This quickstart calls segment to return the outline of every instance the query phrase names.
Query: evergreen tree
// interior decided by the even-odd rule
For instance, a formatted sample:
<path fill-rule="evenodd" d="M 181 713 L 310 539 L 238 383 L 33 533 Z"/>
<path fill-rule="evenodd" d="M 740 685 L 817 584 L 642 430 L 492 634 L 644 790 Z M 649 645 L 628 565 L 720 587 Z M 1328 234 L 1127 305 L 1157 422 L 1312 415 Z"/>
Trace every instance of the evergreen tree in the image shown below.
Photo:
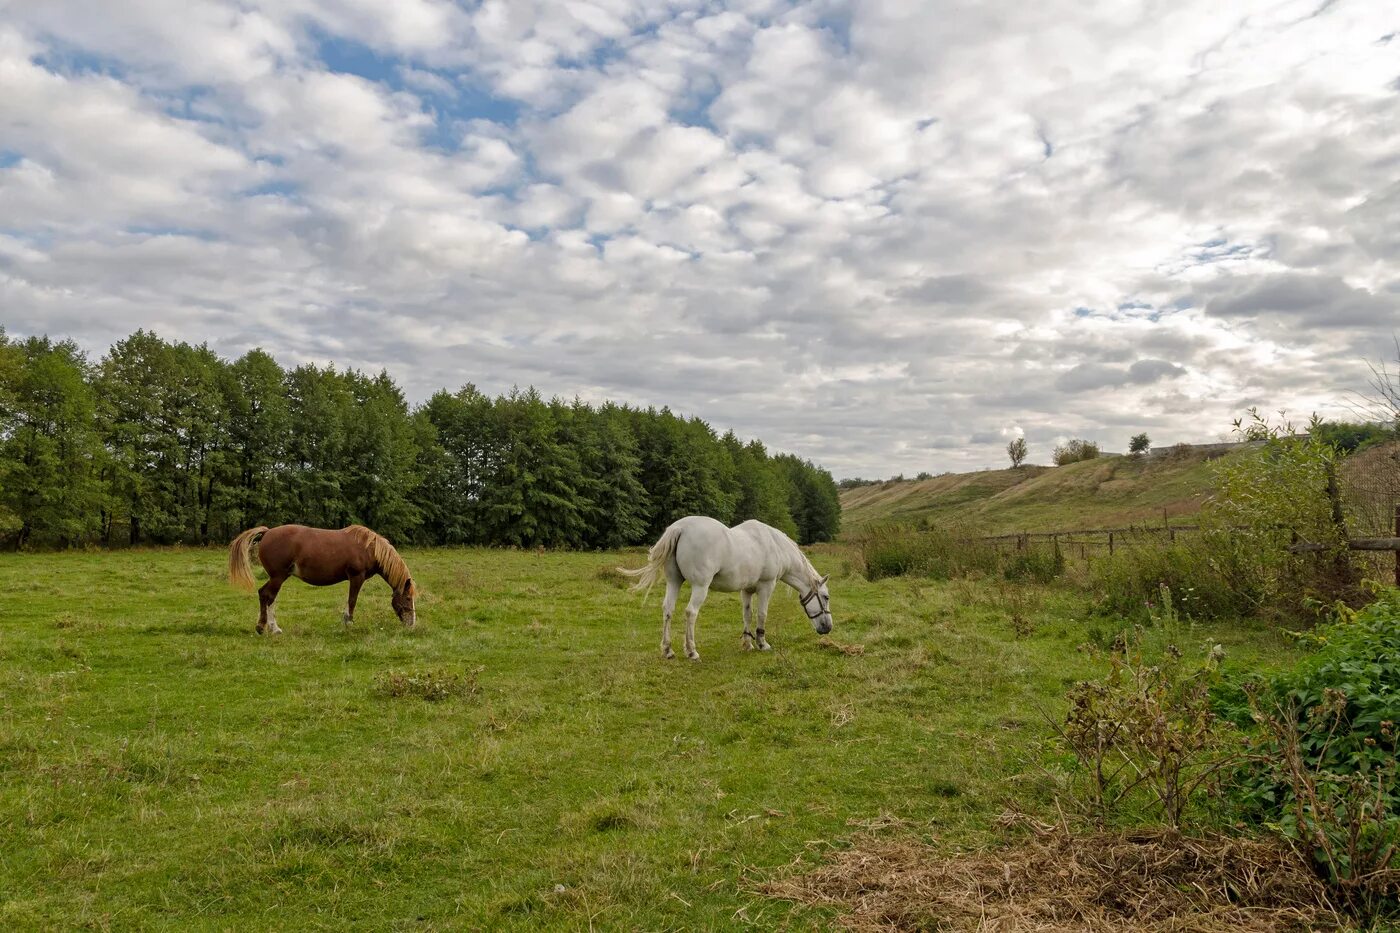
<path fill-rule="evenodd" d="M 582 543 L 585 531 L 575 486 L 581 468 L 577 452 L 561 440 L 551 410 L 533 388 L 523 392 L 516 389 L 493 405 L 499 440 L 496 468 L 482 496 L 483 529 L 488 541 L 519 546 L 577 546 Z"/>
<path fill-rule="evenodd" d="M 40 543 L 68 546 L 86 539 L 98 526 L 98 492 L 93 471 L 101 451 L 94 427 L 95 401 L 83 355 L 71 341 L 54 344 L 46 337 L 33 337 L 13 345 L 0 344 L 0 490 L 0 532 L 13 528 L 16 546 Z"/>
<path fill-rule="evenodd" d="M 222 478 L 221 473 L 229 445 L 229 430 L 225 378 L 226 364 L 205 345 L 195 346 L 179 342 L 170 348 L 170 383 L 166 387 L 165 424 L 179 446 L 169 484 L 174 493 L 176 510 L 171 539 L 209 544 L 214 505 Z"/>
<path fill-rule="evenodd" d="M 2 325 L 0 325 L 0 444 L 6 444 L 14 433 L 17 421 L 16 394 L 23 365 L 23 355 L 19 348 L 10 342 Z M 6 496 L 0 495 L 0 539 L 7 538 L 19 531 L 22 525 L 21 519 L 5 503 Z"/>
<path fill-rule="evenodd" d="M 290 428 L 288 448 L 288 486 L 290 520 L 322 527 L 342 527 L 353 522 L 352 509 L 345 496 L 346 427 L 354 421 L 354 401 L 343 377 L 331 365 L 323 369 L 307 364 L 288 372 L 286 383 Z"/>
<path fill-rule="evenodd" d="M 173 381 L 172 348 L 155 334 L 140 330 L 114 345 L 101 363 L 97 380 L 100 428 L 108 454 L 103 474 L 107 506 L 104 512 L 104 540 L 110 541 L 124 525 L 127 544 L 175 541 L 180 526 L 175 474 L 180 458 L 180 443 L 169 423 L 168 387 Z"/>
<path fill-rule="evenodd" d="M 808 542 L 830 538 L 839 524 L 839 504 L 830 474 L 792 456 L 771 457 L 761 442 L 718 436 L 706 422 L 661 410 L 543 400 L 534 388 L 491 399 L 469 385 L 453 395 L 442 391 L 413 411 L 391 377 L 305 365 L 286 372 L 261 349 L 228 363 L 204 345 L 172 344 L 142 329 L 118 343 L 92 368 L 71 343 L 10 339 L 0 327 L 0 540 L 23 544 L 212 542 L 224 540 L 245 526 L 296 521 L 330 528 L 361 522 L 391 537 L 430 543 L 609 548 L 647 542 L 681 515 L 706 514 L 728 524 L 754 517 Z"/>
<path fill-rule="evenodd" d="M 692 514 L 708 515 L 729 524 L 738 496 L 732 461 L 708 425 L 698 419 L 687 420 L 676 417 L 668 408 L 634 413 L 634 429 L 638 435 L 642 482 L 652 500 L 648 535 L 654 538 L 679 517 Z M 733 484 L 731 490 L 724 487 L 725 478 Z"/>
<path fill-rule="evenodd" d="M 343 490 L 351 520 L 367 525 L 389 538 L 407 538 L 422 518 L 412 496 L 419 480 L 416 470 L 418 458 L 417 436 L 404 395 L 385 371 L 372 379 L 352 370 L 342 377 L 352 399 L 354 414 L 346 423 L 342 453 Z"/>
<path fill-rule="evenodd" d="M 830 473 L 792 455 L 786 454 L 777 458 L 783 465 L 789 478 L 791 492 L 789 501 L 792 515 L 797 526 L 799 543 L 808 544 L 833 539 L 839 530 L 840 516 L 839 491 Z"/>
<path fill-rule="evenodd" d="M 790 509 L 791 488 L 787 471 L 778 463 L 770 458 L 763 444 L 757 440 L 744 444 L 730 431 L 721 439 L 734 464 L 738 490 L 732 521 L 736 524 L 749 519 L 756 519 L 779 529 L 793 537 L 799 533 Z"/>
<path fill-rule="evenodd" d="M 230 496 L 234 527 L 240 529 L 255 525 L 281 523 L 288 515 L 287 462 L 291 421 L 284 382 L 287 376 L 273 358 L 260 349 L 253 349 L 233 363 L 229 369 L 226 399 L 229 423 L 229 469 L 232 488 Z"/>
<path fill-rule="evenodd" d="M 567 426 L 567 440 L 578 451 L 581 473 L 577 487 L 584 528 L 584 545 L 597 548 L 614 548 L 642 542 L 645 538 L 650 499 L 640 479 L 641 463 L 625 410 L 608 403 L 596 411 L 577 400 L 560 418 Z"/>
<path fill-rule="evenodd" d="M 453 394 L 443 391 L 434 394 L 420 411 L 420 417 L 428 424 L 422 433 L 432 435 L 432 444 L 423 448 L 424 477 L 417 499 L 432 541 L 449 544 L 487 544 L 482 498 L 497 469 L 499 445 L 492 401 L 470 384 Z"/>

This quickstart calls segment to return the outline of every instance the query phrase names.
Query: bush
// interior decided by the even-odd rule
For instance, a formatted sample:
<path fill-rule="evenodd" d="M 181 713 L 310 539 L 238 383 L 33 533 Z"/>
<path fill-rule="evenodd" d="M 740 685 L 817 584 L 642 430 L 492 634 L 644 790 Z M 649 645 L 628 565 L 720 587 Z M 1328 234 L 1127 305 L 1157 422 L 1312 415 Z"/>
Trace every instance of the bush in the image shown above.
<path fill-rule="evenodd" d="M 1259 593 L 1250 587 L 1249 577 L 1230 579 L 1229 574 L 1236 565 L 1231 542 L 1203 534 L 1173 541 L 1145 534 L 1120 546 L 1113 555 L 1097 559 L 1088 566 L 1087 583 L 1100 610 L 1136 621 L 1148 621 L 1163 610 L 1162 595 L 1165 588 L 1174 598 L 1173 610 L 1190 619 L 1203 620 L 1234 618 L 1252 614 L 1257 608 Z"/>
<path fill-rule="evenodd" d="M 1008 581 L 1028 581 L 1045 584 L 1064 574 L 1065 565 L 1063 554 L 1056 546 L 1032 546 L 1003 557 L 1003 575 Z"/>
<path fill-rule="evenodd" d="M 1346 549 L 1341 502 L 1336 476 L 1340 452 L 1318 434 L 1294 435 L 1292 425 L 1273 426 L 1251 409 L 1250 423 L 1236 422 L 1236 433 L 1240 438 L 1265 442 L 1259 448 L 1217 461 L 1213 469 L 1217 492 L 1200 514 L 1206 538 L 1228 584 L 1247 587 L 1258 609 L 1282 615 L 1296 615 L 1309 599 L 1320 597 L 1329 603 L 1339 598 L 1355 600 L 1361 596 L 1354 562 Z M 1315 553 L 1292 553 L 1288 548 L 1296 540 L 1322 545 L 1323 550 Z"/>
<path fill-rule="evenodd" d="M 875 580 L 890 576 L 913 575 L 943 580 L 972 575 L 990 575 L 998 572 L 1001 564 L 1000 556 L 993 545 L 959 528 L 934 528 L 920 530 L 900 525 L 891 525 L 875 529 L 865 534 L 859 543 L 868 579 Z"/>
<path fill-rule="evenodd" d="M 1201 531 L 1177 542 L 1129 538 L 1113 556 L 1094 562 L 1086 575 L 1103 609 L 1137 619 L 1143 618 L 1163 584 L 1171 589 L 1183 614 L 1199 620 L 1249 616 L 1298 617 L 1311 601 L 1359 600 L 1355 566 L 1345 546 L 1336 482 L 1337 450 L 1318 436 L 1296 436 L 1289 425 L 1272 426 L 1251 410 L 1249 424 L 1237 423 L 1237 434 L 1243 439 L 1261 441 L 1261 445 L 1215 462 L 1213 470 L 1217 491 L 1200 512 Z M 1291 553 L 1294 538 L 1324 546 L 1317 553 Z"/>
<path fill-rule="evenodd" d="M 1237 775 L 1235 794 L 1254 820 L 1309 850 L 1328 880 L 1355 904 L 1371 911 L 1395 906 L 1400 894 L 1400 781 L 1397 777 L 1397 726 L 1400 722 L 1400 592 L 1393 591 L 1358 614 L 1342 609 L 1341 621 L 1322 627 L 1306 639 L 1321 647 L 1294 669 L 1243 685 L 1224 706 L 1239 722 L 1254 722 L 1252 765 Z"/>
<path fill-rule="evenodd" d="M 1060 466 L 1098 458 L 1101 454 L 1097 443 L 1081 439 L 1072 439 L 1065 444 L 1055 447 L 1053 454 L 1053 461 L 1055 465 Z"/>
<path fill-rule="evenodd" d="M 1400 423 L 1354 422 L 1323 422 L 1314 426 L 1310 432 L 1339 450 L 1347 452 L 1354 452 L 1393 440 L 1400 436 Z"/>
<path fill-rule="evenodd" d="M 1219 645 L 1198 665 L 1184 665 L 1181 651 L 1169 644 L 1155 662 L 1145 656 L 1141 631 L 1121 635 L 1110 656 L 1110 670 L 1102 680 L 1077 683 L 1069 692 L 1070 710 L 1058 736 L 1058 744 L 1074 756 L 1067 792 L 1059 797 L 1060 809 L 1088 817 L 1101 825 L 1127 818 L 1161 822 L 1180 829 L 1188 815 L 1206 805 L 1219 776 L 1239 759 L 1239 743 L 1229 723 L 1218 720 L 1210 692 L 1218 680 Z"/>
<path fill-rule="evenodd" d="M 1008 553 L 994 542 L 985 540 L 967 529 L 956 527 L 888 525 L 868 531 L 859 541 L 867 578 L 873 580 L 893 576 L 908 575 L 940 580 L 980 576 L 1002 576 L 1005 580 L 1047 583 L 1063 573 L 1065 564 L 1062 554 L 1050 545 L 1032 545 L 1026 549 Z"/>

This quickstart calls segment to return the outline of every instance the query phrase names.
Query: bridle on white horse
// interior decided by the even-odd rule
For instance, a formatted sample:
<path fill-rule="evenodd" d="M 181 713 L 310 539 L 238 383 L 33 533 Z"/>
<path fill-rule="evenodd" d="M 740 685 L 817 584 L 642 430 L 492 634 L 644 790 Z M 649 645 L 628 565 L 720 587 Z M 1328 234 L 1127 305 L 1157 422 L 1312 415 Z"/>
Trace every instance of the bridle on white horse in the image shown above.
<path fill-rule="evenodd" d="M 820 590 L 820 583 L 815 588 L 800 598 L 800 602 L 809 620 L 815 620 L 825 613 L 829 612 L 829 597 L 823 599 Z M 814 599 L 817 599 L 818 610 L 815 614 L 810 611 L 809 602 Z"/>

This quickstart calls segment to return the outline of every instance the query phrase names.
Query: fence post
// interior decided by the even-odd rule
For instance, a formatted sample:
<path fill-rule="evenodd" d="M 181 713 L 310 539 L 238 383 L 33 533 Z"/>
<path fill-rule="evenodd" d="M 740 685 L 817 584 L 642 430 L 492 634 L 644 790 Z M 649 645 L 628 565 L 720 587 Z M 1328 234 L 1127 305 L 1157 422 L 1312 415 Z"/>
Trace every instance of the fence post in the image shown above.
<path fill-rule="evenodd" d="M 1111 557 L 1114 553 L 1114 532 L 1110 531 L 1108 534 L 1108 552 Z"/>

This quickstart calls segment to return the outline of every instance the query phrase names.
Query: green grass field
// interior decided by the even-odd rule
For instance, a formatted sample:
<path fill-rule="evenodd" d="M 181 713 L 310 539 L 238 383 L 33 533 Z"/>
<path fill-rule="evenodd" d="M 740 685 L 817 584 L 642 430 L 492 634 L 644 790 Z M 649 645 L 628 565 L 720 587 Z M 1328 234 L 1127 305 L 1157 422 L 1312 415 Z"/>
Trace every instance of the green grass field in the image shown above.
<path fill-rule="evenodd" d="M 741 651 L 738 596 L 716 593 L 699 621 L 700 663 L 659 659 L 659 593 L 644 605 L 607 569 L 642 555 L 443 550 L 404 552 L 422 589 L 418 630 L 404 631 L 392 616 L 382 581 L 367 584 L 352 631 L 339 625 L 345 587 L 316 590 L 291 580 L 277 605 L 282 637 L 255 636 L 256 598 L 227 588 L 222 550 L 0 555 L 0 928 L 335 929 L 716 929 L 821 925 L 830 918 L 751 893 L 757 880 L 850 837 L 860 823 L 891 814 L 948 846 L 980 842 L 1008 799 L 1026 800 L 1027 774 L 1066 686 L 1099 670 L 1102 662 L 1077 649 L 1104 620 L 1088 621 L 1072 597 L 1053 590 L 1027 590 L 1034 634 L 1014 636 L 1004 590 L 992 584 L 862 580 L 839 549 L 816 554 L 818 567 L 831 572 L 836 642 L 864 647 L 857 655 L 819 644 L 789 591 L 779 590 L 768 625 L 774 652 Z M 383 693 L 376 680 L 389 671 L 475 676 L 476 691 L 437 702 Z M 1257 665 L 1288 653 L 1273 634 L 1238 628 L 1190 633 L 1225 642 L 1234 664 Z"/>
<path fill-rule="evenodd" d="M 842 531 L 850 533 L 881 522 L 926 520 L 940 524 L 963 524 L 988 535 L 1024 531 L 1051 531 L 1161 523 L 1165 514 L 1175 520 L 1188 522 L 1214 490 L 1212 464 L 1201 455 L 1179 455 L 1155 459 L 1109 456 L 1055 468 L 1027 465 L 1017 469 L 990 470 L 868 485 L 842 491 Z"/>

